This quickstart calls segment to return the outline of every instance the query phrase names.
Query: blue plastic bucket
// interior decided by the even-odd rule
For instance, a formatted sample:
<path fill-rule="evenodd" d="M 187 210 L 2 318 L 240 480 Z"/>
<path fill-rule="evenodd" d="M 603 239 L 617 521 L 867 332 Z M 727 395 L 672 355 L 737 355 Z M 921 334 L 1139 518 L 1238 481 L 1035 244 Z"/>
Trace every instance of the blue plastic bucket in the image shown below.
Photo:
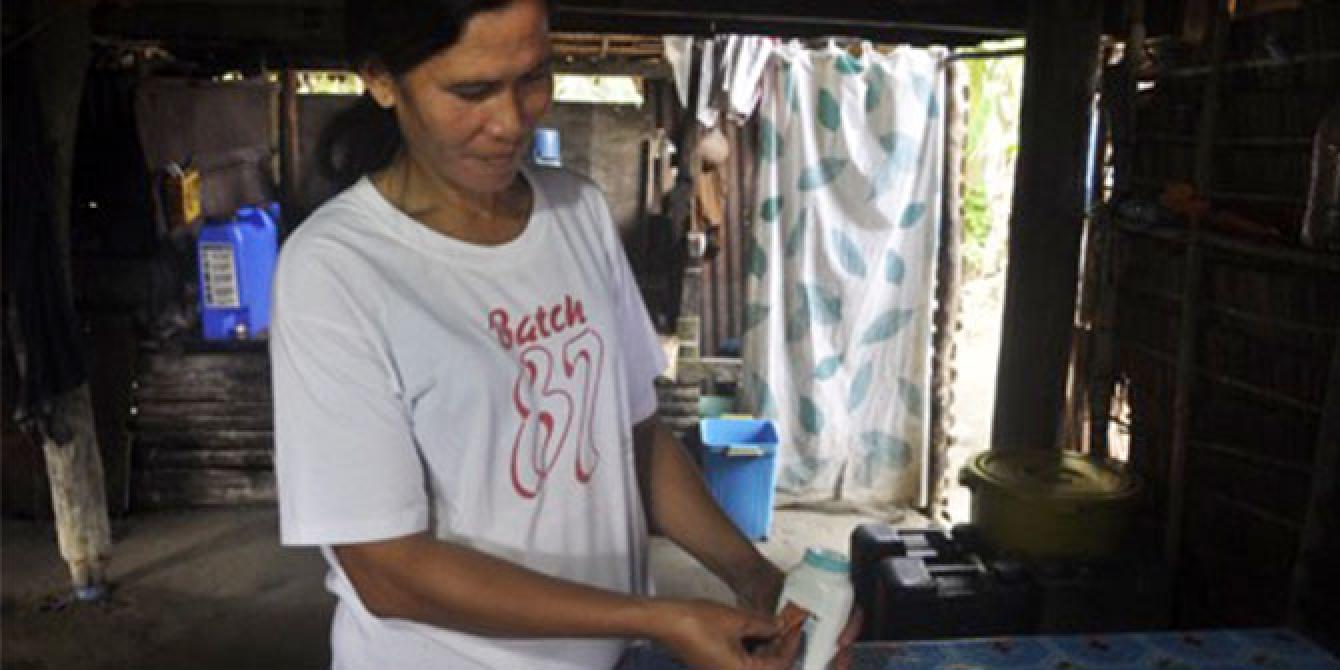
<path fill-rule="evenodd" d="M 769 535 L 773 513 L 778 438 L 774 422 L 764 419 L 732 419 L 704 418 L 700 424 L 700 436 L 703 447 L 702 461 L 707 485 L 722 508 L 745 536 L 752 540 L 764 540 Z"/>

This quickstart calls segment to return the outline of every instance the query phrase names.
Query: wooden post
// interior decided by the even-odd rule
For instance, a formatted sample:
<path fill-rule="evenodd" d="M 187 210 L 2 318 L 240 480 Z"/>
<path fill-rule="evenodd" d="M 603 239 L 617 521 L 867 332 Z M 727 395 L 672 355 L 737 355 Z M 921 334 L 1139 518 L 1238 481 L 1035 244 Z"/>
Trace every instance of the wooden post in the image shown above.
<path fill-rule="evenodd" d="M 93 421 L 93 409 L 89 386 L 84 384 L 58 401 L 54 421 L 66 424 L 71 440 L 66 444 L 48 437 L 43 446 L 51 489 L 60 552 L 69 569 L 75 596 L 84 601 L 101 598 L 105 589 L 105 567 L 110 555 L 111 545 L 102 462 Z"/>
<path fill-rule="evenodd" d="M 104 594 L 105 568 L 111 545 L 103 472 L 89 387 L 87 383 L 55 399 L 52 420 L 54 436 L 46 436 L 43 446 L 51 488 L 60 551 L 69 568 L 76 597 L 93 600 Z M 55 234 L 67 292 L 71 286 L 69 230 L 74 151 L 84 79 L 89 60 L 90 29 L 88 7 L 78 4 L 34 2 L 33 24 L 45 26 L 32 38 L 33 64 L 36 69 L 37 95 L 48 132 L 46 140 L 52 148 L 53 204 Z M 59 297 L 72 302 L 72 294 Z"/>
<path fill-rule="evenodd" d="M 930 439 L 931 447 L 928 466 L 930 508 L 937 508 L 947 453 L 952 444 L 956 343 L 959 326 L 962 283 L 962 173 L 966 108 L 957 71 L 963 66 L 953 60 L 944 62 L 945 90 L 945 158 L 942 189 L 942 216 L 938 257 L 931 378 L 932 383 Z"/>
<path fill-rule="evenodd" d="M 1337 464 L 1340 459 L 1340 334 L 1334 341 L 1326 395 L 1316 441 L 1310 496 L 1291 579 L 1287 617 L 1288 624 L 1298 629 L 1306 623 L 1303 608 L 1304 598 L 1312 586 L 1313 567 L 1323 565 L 1323 559 L 1318 553 L 1327 535 L 1326 520 L 1327 512 L 1335 509 L 1337 490 L 1340 485 L 1336 480 Z"/>
<path fill-rule="evenodd" d="M 1167 517 L 1165 529 L 1165 560 L 1172 573 L 1171 587 L 1175 602 L 1181 571 L 1181 561 L 1184 532 L 1186 489 L 1186 465 L 1193 410 L 1193 396 L 1199 335 L 1200 287 L 1202 268 L 1202 247 L 1199 221 L 1192 220 L 1189 225 L 1183 279 L 1183 289 L 1175 376 L 1172 437 L 1169 467 Z M 1203 194 L 1213 189 L 1213 141 L 1216 133 L 1221 67 L 1229 30 L 1228 9 L 1216 0 L 1210 56 L 1210 72 L 1203 94 L 1200 123 L 1197 134 L 1195 176 L 1196 188 Z"/>
<path fill-rule="evenodd" d="M 1112 212 L 1105 207 L 1098 214 L 1092 229 L 1100 236 L 1098 285 L 1096 289 L 1097 304 L 1092 324 L 1094 353 L 1089 385 L 1089 449 L 1093 456 L 1105 460 L 1112 455 L 1108 437 L 1111 417 L 1112 397 L 1115 381 L 1117 326 L 1122 257 L 1119 232 L 1114 224 Z M 1136 104 L 1139 77 L 1145 45 L 1145 0 L 1127 0 L 1128 37 L 1125 46 L 1125 55 L 1118 79 L 1105 86 L 1104 105 L 1107 111 L 1109 133 L 1116 148 L 1113 159 L 1115 168 L 1113 201 L 1117 202 L 1129 195 L 1136 148 L 1134 142 L 1138 122 Z"/>
<path fill-rule="evenodd" d="M 282 70 L 279 109 L 279 136 L 280 146 L 279 157 L 280 165 L 281 228 L 284 235 L 299 221 L 296 217 L 306 215 L 305 211 L 300 212 L 299 207 L 307 205 L 301 199 L 300 173 L 301 167 L 299 163 L 300 149 L 299 144 L 298 75 L 294 69 L 286 66 Z"/>
<path fill-rule="evenodd" d="M 1080 248 L 1084 217 L 1085 181 L 1091 104 L 1098 67 L 1103 4 L 1094 0 L 1034 0 L 1030 5 L 1019 153 L 1013 210 L 1010 223 L 1009 260 L 992 441 L 995 449 L 1056 448 L 1065 402 L 1069 350 L 1073 331 Z"/>

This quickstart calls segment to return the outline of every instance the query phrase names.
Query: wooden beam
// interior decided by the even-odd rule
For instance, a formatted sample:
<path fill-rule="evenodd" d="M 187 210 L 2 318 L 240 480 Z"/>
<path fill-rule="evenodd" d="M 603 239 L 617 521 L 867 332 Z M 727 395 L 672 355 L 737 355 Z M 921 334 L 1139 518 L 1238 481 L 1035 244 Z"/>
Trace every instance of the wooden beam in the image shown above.
<path fill-rule="evenodd" d="M 963 45 L 1022 33 L 1026 16 L 1026 0 L 903 0 L 873 4 L 862 0 L 816 3 L 805 0 L 771 0 L 727 8 L 716 0 L 568 0 L 561 3 L 553 21 L 557 30 L 624 36 L 634 32 L 639 35 L 749 33 L 782 36 L 852 35 L 890 42 Z M 193 52 L 225 62 L 254 62 L 263 57 L 275 59 L 282 55 L 293 66 L 328 65 L 339 60 L 343 43 L 343 3 L 338 0 L 138 0 L 133 3 L 101 3 L 96 15 L 95 34 L 108 38 L 160 40 L 176 52 Z"/>
<path fill-rule="evenodd" d="M 1103 4 L 1097 0 L 1036 0 L 1031 4 L 1014 205 L 1010 223 L 1009 261 L 992 442 L 996 449 L 1056 448 L 1062 418 L 1077 287 L 1080 246 L 1084 220 L 1085 178 L 1091 105 L 1098 68 Z"/>
<path fill-rule="evenodd" d="M 736 33 L 794 36 L 848 35 L 887 39 L 892 42 L 976 43 L 985 39 L 1017 35 L 1023 30 L 1026 16 L 1026 3 L 1021 0 L 996 1 L 956 0 L 929 2 L 915 0 L 875 3 L 852 0 L 822 3 L 799 0 L 772 0 L 725 6 L 713 0 L 566 0 L 561 2 L 555 23 L 563 30 L 652 34 L 713 34 Z"/>

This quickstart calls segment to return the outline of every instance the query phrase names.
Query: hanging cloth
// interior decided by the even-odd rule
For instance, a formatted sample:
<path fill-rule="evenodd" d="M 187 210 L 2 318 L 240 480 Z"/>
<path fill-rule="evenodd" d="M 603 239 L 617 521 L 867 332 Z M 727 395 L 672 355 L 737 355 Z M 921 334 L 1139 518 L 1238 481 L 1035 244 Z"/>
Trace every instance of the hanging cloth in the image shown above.
<path fill-rule="evenodd" d="M 794 42 L 777 49 L 769 65 L 761 105 L 756 208 L 745 265 L 747 273 L 744 346 L 746 399 L 763 415 L 776 419 L 780 434 L 778 489 L 784 499 L 921 504 L 926 493 L 924 468 L 928 446 L 932 297 L 940 220 L 943 158 L 943 51 L 902 48 L 883 55 L 867 44 L 859 58 L 835 46 L 811 51 Z"/>
<path fill-rule="evenodd" d="M 738 125 L 744 125 L 753 115 L 761 98 L 762 77 L 777 43 L 776 38 L 757 36 L 726 35 L 706 39 L 678 36 L 663 37 L 665 57 L 670 65 L 679 102 L 688 108 L 694 80 L 695 68 L 694 50 L 698 49 L 697 70 L 697 95 L 694 116 L 704 129 L 716 128 L 723 114 Z"/>

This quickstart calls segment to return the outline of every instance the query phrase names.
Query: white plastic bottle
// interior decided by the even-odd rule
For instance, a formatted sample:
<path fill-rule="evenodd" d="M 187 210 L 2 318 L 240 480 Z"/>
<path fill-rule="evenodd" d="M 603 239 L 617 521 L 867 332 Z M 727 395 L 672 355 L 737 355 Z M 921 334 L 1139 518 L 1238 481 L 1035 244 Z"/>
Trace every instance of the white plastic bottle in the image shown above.
<path fill-rule="evenodd" d="M 779 613 L 790 602 L 811 614 L 804 625 L 805 644 L 801 670 L 825 670 L 837 651 L 838 638 L 848 622 L 853 602 L 853 593 L 849 574 L 850 570 L 848 558 L 840 552 L 811 547 L 806 553 L 803 562 L 788 573 L 779 602 Z"/>

